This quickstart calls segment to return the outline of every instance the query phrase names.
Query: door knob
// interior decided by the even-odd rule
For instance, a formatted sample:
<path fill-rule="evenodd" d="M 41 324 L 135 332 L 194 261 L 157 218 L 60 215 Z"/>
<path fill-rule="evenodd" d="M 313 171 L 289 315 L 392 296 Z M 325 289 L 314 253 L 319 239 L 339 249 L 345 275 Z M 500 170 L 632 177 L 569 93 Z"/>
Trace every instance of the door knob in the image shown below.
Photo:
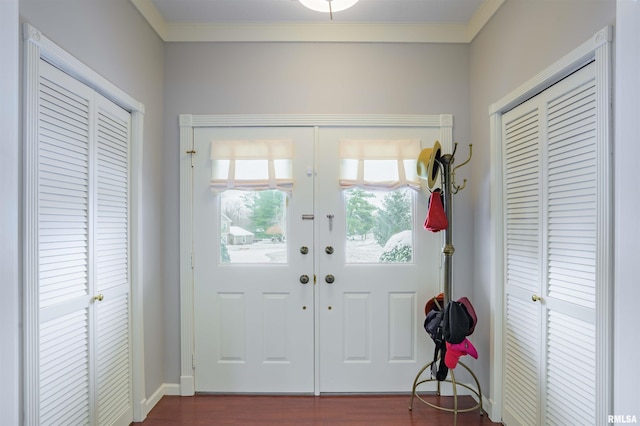
<path fill-rule="evenodd" d="M 299 281 L 303 284 L 307 284 L 309 281 L 309 276 L 307 275 L 301 275 L 299 279 Z"/>
<path fill-rule="evenodd" d="M 300 249 L 300 253 L 304 255 L 308 254 L 309 250 L 307 246 L 302 246 Z"/>
<path fill-rule="evenodd" d="M 334 253 L 334 248 L 331 246 L 327 246 L 325 249 L 326 254 L 329 254 L 330 255 Z"/>
<path fill-rule="evenodd" d="M 333 275 L 329 274 L 325 276 L 325 279 L 326 283 L 330 284 L 334 283 L 335 279 L 335 277 Z"/>
<path fill-rule="evenodd" d="M 543 299 L 539 296 L 534 294 L 531 298 L 533 302 L 541 301 Z"/>
<path fill-rule="evenodd" d="M 98 295 L 93 297 L 93 300 L 96 301 L 102 301 L 104 298 L 103 294 L 98 294 Z"/>

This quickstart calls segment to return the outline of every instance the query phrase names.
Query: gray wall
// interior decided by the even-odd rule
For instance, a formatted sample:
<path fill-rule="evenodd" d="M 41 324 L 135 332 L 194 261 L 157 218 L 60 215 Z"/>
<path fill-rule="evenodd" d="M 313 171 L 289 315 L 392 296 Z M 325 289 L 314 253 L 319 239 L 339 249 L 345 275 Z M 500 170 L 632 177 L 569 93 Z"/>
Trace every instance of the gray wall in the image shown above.
<path fill-rule="evenodd" d="M 490 219 L 490 170 L 492 166 L 490 156 L 489 107 L 516 88 L 592 37 L 595 33 L 604 27 L 615 23 L 615 3 L 607 0 L 537 0 L 507 0 L 473 41 L 470 48 L 471 104 L 471 130 L 474 146 L 473 176 L 471 180 L 474 196 L 473 206 L 475 243 L 474 247 L 473 302 L 479 318 L 474 341 L 481 355 L 474 368 L 485 394 L 490 396 L 489 377 L 490 326 L 489 322 L 491 289 L 489 269 L 494 257 L 489 245 Z"/>
<path fill-rule="evenodd" d="M 143 251 L 145 352 L 146 393 L 148 397 L 164 383 L 164 347 L 163 312 L 164 308 L 162 262 L 162 249 L 164 244 L 163 223 L 163 145 L 162 141 L 163 97 L 163 43 L 129 1 L 43 0 L 19 0 L 20 19 L 30 23 L 55 43 L 134 98 L 145 105 L 143 160 Z"/>
<path fill-rule="evenodd" d="M 167 176 L 165 219 L 167 242 L 165 269 L 167 280 L 166 308 L 167 322 L 166 346 L 167 358 L 166 380 L 171 383 L 179 383 L 179 253 L 178 249 L 179 207 L 178 143 L 179 139 L 178 115 L 182 113 L 197 114 L 429 114 L 450 113 L 454 115 L 454 140 L 465 144 L 460 150 L 466 158 L 469 135 L 469 46 L 457 44 L 346 44 L 270 43 L 168 43 L 165 50 L 165 150 L 165 172 Z M 460 283 L 455 292 L 467 295 L 472 273 L 472 220 L 469 207 L 470 191 L 462 191 L 455 201 L 455 262 L 461 266 L 454 272 L 454 280 Z M 458 178 L 467 177 L 462 168 Z"/>

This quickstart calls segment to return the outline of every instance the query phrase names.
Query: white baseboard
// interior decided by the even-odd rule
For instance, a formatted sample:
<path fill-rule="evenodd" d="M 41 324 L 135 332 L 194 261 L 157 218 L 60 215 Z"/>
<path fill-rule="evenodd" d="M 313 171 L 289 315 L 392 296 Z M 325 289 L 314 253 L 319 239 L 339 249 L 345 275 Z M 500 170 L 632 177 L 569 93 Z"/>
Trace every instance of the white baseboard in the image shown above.
<path fill-rule="evenodd" d="M 168 395 L 180 395 L 180 384 L 171 384 L 163 383 L 150 397 L 143 401 L 143 405 L 144 415 L 145 419 L 148 414 L 155 406 L 160 400 L 163 396 Z"/>

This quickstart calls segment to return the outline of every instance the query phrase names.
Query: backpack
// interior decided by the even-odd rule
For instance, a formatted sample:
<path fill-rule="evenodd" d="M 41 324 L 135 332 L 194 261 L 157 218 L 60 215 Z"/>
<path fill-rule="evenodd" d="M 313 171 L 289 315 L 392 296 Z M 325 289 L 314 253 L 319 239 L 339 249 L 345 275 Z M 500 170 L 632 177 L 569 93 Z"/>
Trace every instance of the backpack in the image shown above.
<path fill-rule="evenodd" d="M 471 319 L 465 307 L 458 301 L 450 301 L 446 306 L 444 310 L 443 321 L 443 334 L 444 340 L 452 344 L 460 344 L 469 333 L 471 327 Z"/>
<path fill-rule="evenodd" d="M 428 301 L 425 307 L 426 319 L 425 317 L 424 328 L 435 343 L 434 356 L 431 366 L 431 375 L 439 381 L 445 380 L 448 374 L 448 368 L 445 363 L 446 343 L 443 333 L 444 311 L 441 304 L 443 301 L 443 293 Z"/>

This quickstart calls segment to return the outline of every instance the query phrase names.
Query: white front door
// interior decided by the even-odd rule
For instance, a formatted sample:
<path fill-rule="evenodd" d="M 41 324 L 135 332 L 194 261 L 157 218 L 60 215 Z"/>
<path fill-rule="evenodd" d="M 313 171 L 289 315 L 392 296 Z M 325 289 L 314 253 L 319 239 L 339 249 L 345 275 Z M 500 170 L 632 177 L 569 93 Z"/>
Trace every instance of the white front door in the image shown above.
<path fill-rule="evenodd" d="M 419 139 L 424 147 L 432 146 L 437 134 L 433 129 L 405 128 L 324 128 L 319 131 L 317 208 L 318 228 L 317 234 L 319 259 L 318 265 L 319 371 L 320 392 L 408 392 L 416 373 L 433 353 L 431 344 L 427 345 L 428 337 L 423 327 L 425 301 L 438 293 L 441 237 L 423 229 L 427 208 L 427 196 L 410 189 L 401 190 L 397 193 L 364 191 L 359 195 L 339 187 L 341 165 L 338 156 L 340 140 L 388 141 Z M 350 201 L 361 197 L 376 207 L 374 227 L 366 236 L 359 236 L 357 228 L 363 215 L 355 205 L 349 206 Z M 334 277 L 332 284 L 326 281 L 327 274 Z M 325 247 L 333 247 L 333 254 L 326 253 Z M 405 221 L 407 226 L 398 226 Z"/>
<path fill-rule="evenodd" d="M 197 130 L 194 137 L 193 198 L 193 236 L 195 339 L 195 391 L 212 392 L 313 392 L 314 350 L 313 220 L 303 220 L 303 215 L 313 213 L 313 138 L 313 128 L 205 128 Z M 211 141 L 278 140 L 292 140 L 296 156 L 293 166 L 294 189 L 290 196 L 280 190 L 267 193 L 226 191 L 213 194 L 210 183 L 212 178 Z M 272 200 L 255 200 L 266 205 L 247 210 L 248 196 L 267 194 Z M 270 205 L 276 204 L 279 217 L 258 218 Z M 301 247 L 309 248 L 308 254 L 302 254 Z M 302 276 L 308 277 L 308 283 L 302 283 Z"/>
<path fill-rule="evenodd" d="M 377 140 L 419 139 L 426 148 L 440 135 L 438 128 L 321 128 L 303 127 L 215 128 L 195 128 L 193 166 L 193 222 L 195 390 L 201 392 L 268 392 L 272 393 L 353 392 L 408 392 L 416 373 L 431 357 L 432 347 L 422 326 L 424 301 L 439 292 L 441 237 L 422 229 L 427 207 L 427 196 L 408 189 L 394 198 L 388 193 L 356 193 L 340 189 L 338 145 L 342 138 Z M 270 192 L 268 196 L 257 193 L 228 191 L 214 194 L 211 189 L 212 170 L 211 145 L 213 140 L 284 140 L 293 140 L 293 193 Z M 386 216 L 392 226 L 383 233 L 352 222 L 365 210 L 354 213 L 353 204 L 359 197 L 367 199 L 372 218 Z M 269 200 L 277 216 L 265 221 L 258 206 Z M 391 232 L 398 243 L 385 246 Z M 394 222 L 409 224 L 398 233 Z"/>

